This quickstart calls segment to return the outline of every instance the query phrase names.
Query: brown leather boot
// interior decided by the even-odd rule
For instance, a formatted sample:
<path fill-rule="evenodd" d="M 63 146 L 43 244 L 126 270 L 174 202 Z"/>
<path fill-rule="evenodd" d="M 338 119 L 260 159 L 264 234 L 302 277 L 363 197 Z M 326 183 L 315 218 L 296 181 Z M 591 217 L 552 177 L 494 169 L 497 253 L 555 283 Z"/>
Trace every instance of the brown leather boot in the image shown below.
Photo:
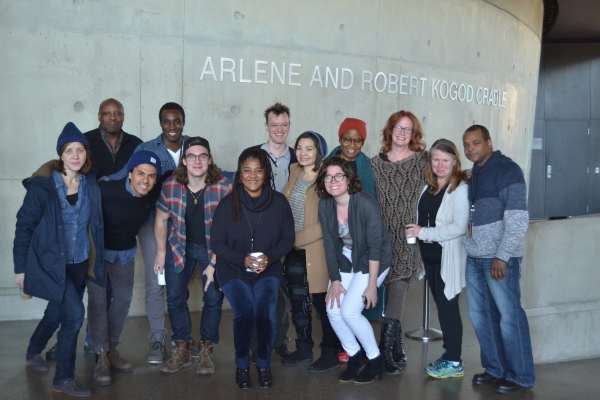
<path fill-rule="evenodd" d="M 173 373 L 178 371 L 185 367 L 189 367 L 192 363 L 192 359 L 190 353 L 190 343 L 186 340 L 175 340 L 175 347 L 172 352 L 172 355 L 169 361 L 160 368 L 161 372 L 169 373 Z"/>
<path fill-rule="evenodd" d="M 199 360 L 197 368 L 196 373 L 201 375 L 210 374 L 214 374 L 215 370 L 215 366 L 213 356 L 214 342 L 202 340 L 201 343 L 201 347 L 199 355 Z"/>
<path fill-rule="evenodd" d="M 97 356 L 97 362 L 94 371 L 93 377 L 96 384 L 103 386 L 110 385 L 112 381 L 110 374 L 110 367 L 107 355 L 104 349 L 101 349 L 100 353 Z"/>
<path fill-rule="evenodd" d="M 111 343 L 107 358 L 112 369 L 122 372 L 129 372 L 133 371 L 133 365 L 121 357 L 120 356 L 118 350 L 116 350 L 116 346 L 120 343 Z"/>

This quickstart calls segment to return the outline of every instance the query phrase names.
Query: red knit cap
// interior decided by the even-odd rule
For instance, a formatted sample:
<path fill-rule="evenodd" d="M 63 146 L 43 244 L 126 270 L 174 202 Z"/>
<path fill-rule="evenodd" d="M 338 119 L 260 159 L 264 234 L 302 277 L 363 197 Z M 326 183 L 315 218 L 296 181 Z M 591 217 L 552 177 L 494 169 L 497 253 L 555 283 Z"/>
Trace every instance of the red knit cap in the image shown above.
<path fill-rule="evenodd" d="M 344 133 L 352 129 L 356 130 L 360 133 L 365 141 L 367 137 L 367 132 L 366 123 L 360 119 L 352 118 L 346 118 L 340 126 L 338 134 L 338 138 L 341 138 Z"/>

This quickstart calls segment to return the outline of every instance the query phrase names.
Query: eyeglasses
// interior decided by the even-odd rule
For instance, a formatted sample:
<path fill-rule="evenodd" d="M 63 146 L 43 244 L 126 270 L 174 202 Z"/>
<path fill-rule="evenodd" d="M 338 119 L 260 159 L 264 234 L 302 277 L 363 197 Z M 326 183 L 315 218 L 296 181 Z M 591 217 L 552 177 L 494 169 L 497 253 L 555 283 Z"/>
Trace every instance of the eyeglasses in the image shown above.
<path fill-rule="evenodd" d="M 291 125 L 289 123 L 285 123 L 281 124 L 268 124 L 269 128 L 274 129 L 279 129 L 277 128 L 286 129 Z"/>
<path fill-rule="evenodd" d="M 209 154 L 203 153 L 199 155 L 192 154 L 188 154 L 184 157 L 186 158 L 188 162 L 192 162 L 198 159 L 201 161 L 206 161 L 210 158 Z"/>
<path fill-rule="evenodd" d="M 408 135 L 412 134 L 413 130 L 412 128 L 402 127 L 398 125 L 399 126 L 394 126 L 393 129 L 403 135 Z"/>
<path fill-rule="evenodd" d="M 333 179 L 338 182 L 342 182 L 346 176 L 347 175 L 345 175 L 341 173 L 338 173 L 334 175 L 325 175 L 324 180 L 326 183 L 330 183 Z"/>
<path fill-rule="evenodd" d="M 350 145 L 353 143 L 358 146 L 362 146 L 364 142 L 364 140 L 362 139 L 353 139 L 346 137 L 342 137 L 341 139 L 345 145 Z"/>

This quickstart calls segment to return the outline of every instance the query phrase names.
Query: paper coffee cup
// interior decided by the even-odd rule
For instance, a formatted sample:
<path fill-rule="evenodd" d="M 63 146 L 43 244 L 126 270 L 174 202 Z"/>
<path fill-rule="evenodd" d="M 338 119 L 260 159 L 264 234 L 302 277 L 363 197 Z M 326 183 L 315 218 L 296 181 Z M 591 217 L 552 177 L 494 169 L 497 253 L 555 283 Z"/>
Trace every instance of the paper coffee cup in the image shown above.
<path fill-rule="evenodd" d="M 407 237 L 406 240 L 407 238 L 407 243 L 410 244 L 416 244 L 416 237 Z"/>
<path fill-rule="evenodd" d="M 158 285 L 166 285 L 166 282 L 164 272 L 164 268 L 162 272 L 161 270 L 157 275 L 158 283 Z"/>
<path fill-rule="evenodd" d="M 250 256 L 257 258 L 260 256 L 264 255 L 263 254 L 262 252 L 253 252 L 255 253 L 251 253 Z M 254 272 L 254 271 L 248 268 L 246 270 L 249 272 Z M 251 264 L 255 267 L 259 265 L 255 263 Z"/>

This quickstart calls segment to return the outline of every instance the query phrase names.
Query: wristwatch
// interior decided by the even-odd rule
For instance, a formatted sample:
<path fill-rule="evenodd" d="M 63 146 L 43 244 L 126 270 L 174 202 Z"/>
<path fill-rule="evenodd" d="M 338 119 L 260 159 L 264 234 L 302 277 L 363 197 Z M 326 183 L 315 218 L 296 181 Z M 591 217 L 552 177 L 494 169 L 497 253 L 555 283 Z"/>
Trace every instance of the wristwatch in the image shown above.
<path fill-rule="evenodd" d="M 212 267 L 215 267 L 215 264 L 211 261 L 210 260 L 208 265 Z"/>

